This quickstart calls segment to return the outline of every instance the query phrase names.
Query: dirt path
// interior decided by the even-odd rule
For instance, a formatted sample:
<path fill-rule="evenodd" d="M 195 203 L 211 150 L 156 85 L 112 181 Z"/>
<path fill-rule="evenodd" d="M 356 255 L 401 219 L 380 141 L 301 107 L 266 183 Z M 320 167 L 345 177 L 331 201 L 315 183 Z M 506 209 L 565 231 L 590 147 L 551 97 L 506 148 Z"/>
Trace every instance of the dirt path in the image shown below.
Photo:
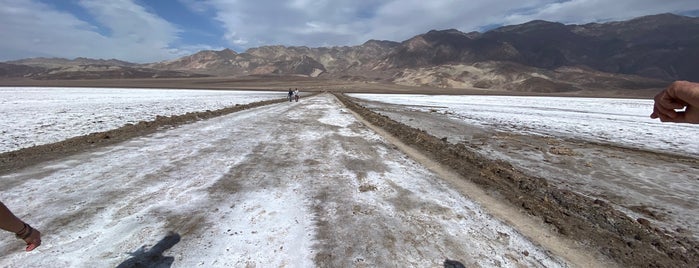
<path fill-rule="evenodd" d="M 540 217 L 557 228 L 562 235 L 596 248 L 602 253 L 628 266 L 693 267 L 699 264 L 699 244 L 696 236 L 699 232 L 696 221 L 699 188 L 696 184 L 699 160 L 688 157 L 560 138 L 514 134 L 467 124 L 441 113 L 418 112 L 406 106 L 356 100 L 361 106 L 354 108 L 364 116 L 433 158 L 449 166 L 487 190 L 492 196 L 500 196 L 529 213 Z"/>
<path fill-rule="evenodd" d="M 21 252 L 21 244 L 13 240 L 0 240 L 0 266 L 109 266 L 141 264 L 163 264 L 178 267 L 256 267 L 260 266 L 379 267 L 394 266 L 439 267 L 446 258 L 458 260 L 469 266 L 540 267 L 587 266 L 595 259 L 564 250 L 549 250 L 546 246 L 556 245 L 556 236 L 531 241 L 528 237 L 538 233 L 548 236 L 548 231 L 535 222 L 521 232 L 499 219 L 487 212 L 500 210 L 484 208 L 469 196 L 475 192 L 463 193 L 465 185 L 442 179 L 443 172 L 436 173 L 410 158 L 389 141 L 361 123 L 331 95 L 323 94 L 293 103 L 278 103 L 176 127 L 106 146 L 86 149 L 82 152 L 35 165 L 7 171 L 0 178 L 3 188 L 0 198 L 20 216 L 42 231 L 44 244 L 34 253 Z"/>
<path fill-rule="evenodd" d="M 684 236 L 699 241 L 699 191 L 699 158 L 649 151 L 552 136 L 523 135 L 485 127 L 470 125 L 441 113 L 428 113 L 416 111 L 406 106 L 366 102 L 360 102 L 368 107 L 395 120 L 416 128 L 422 129 L 438 137 L 445 137 L 451 144 L 464 143 L 470 148 L 489 158 L 505 161 L 533 176 L 545 178 L 556 186 L 601 199 L 616 205 L 634 218 L 644 218 L 671 235 Z"/>
<path fill-rule="evenodd" d="M 579 243 L 561 236 L 538 219 L 529 216 L 507 203 L 488 194 L 476 184 L 465 179 L 449 168 L 442 165 L 414 148 L 409 146 L 380 128 L 363 119 L 357 113 L 352 113 L 364 124 L 368 126 L 402 151 L 438 175 L 463 194 L 482 205 L 488 213 L 504 221 L 515 228 L 521 233 L 536 243 L 541 245 L 554 254 L 568 260 L 574 267 L 615 267 L 615 263 L 605 257 L 586 248 Z"/>

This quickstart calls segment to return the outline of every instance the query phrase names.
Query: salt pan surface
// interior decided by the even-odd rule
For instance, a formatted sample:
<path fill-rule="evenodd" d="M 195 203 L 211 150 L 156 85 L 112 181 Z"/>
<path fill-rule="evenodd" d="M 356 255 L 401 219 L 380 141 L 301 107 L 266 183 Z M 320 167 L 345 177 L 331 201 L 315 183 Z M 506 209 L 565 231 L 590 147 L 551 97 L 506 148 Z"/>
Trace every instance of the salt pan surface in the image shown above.
<path fill-rule="evenodd" d="M 50 88 L 0 87 L 0 153 L 38 145 L 56 142 L 77 136 L 114 129 L 129 123 L 153 120 L 157 115 L 168 116 L 200 111 L 221 109 L 229 106 L 285 97 L 286 93 L 282 92 L 258 91 L 191 90 L 155 89 L 100 88 Z"/>
<path fill-rule="evenodd" d="M 445 96 L 394 94 L 350 94 L 354 97 L 374 101 L 412 106 L 417 110 L 445 113 L 454 118 L 466 121 L 471 124 L 528 134 L 568 137 L 652 150 L 658 150 L 694 156 L 699 156 L 699 139 L 696 138 L 699 133 L 699 125 L 666 123 L 649 118 L 653 105 L 653 100 L 635 99 L 545 97 L 485 96 Z"/>

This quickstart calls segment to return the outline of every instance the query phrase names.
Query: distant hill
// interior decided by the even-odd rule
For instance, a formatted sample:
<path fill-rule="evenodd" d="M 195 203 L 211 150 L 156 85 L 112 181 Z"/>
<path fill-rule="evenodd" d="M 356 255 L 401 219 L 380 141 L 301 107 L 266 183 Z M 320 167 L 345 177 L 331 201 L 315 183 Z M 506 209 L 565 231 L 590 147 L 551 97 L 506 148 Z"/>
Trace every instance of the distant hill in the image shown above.
<path fill-rule="evenodd" d="M 594 23 L 582 25 L 565 25 L 541 21 L 500 28 L 483 35 L 482 39 L 491 42 L 507 42 L 519 52 L 517 57 L 510 59 L 530 66 L 545 68 L 555 68 L 563 66 L 584 65 L 603 72 L 630 74 L 667 80 L 683 79 L 699 80 L 699 69 L 695 66 L 699 58 L 699 19 L 669 14 L 642 17 L 627 21 L 598 24 Z"/>
<path fill-rule="evenodd" d="M 175 60 L 151 64 L 147 66 L 158 69 L 188 71 L 216 75 L 240 75 L 263 74 L 292 75 L 299 75 L 315 77 L 324 74 L 339 74 L 350 70 L 361 71 L 374 62 L 384 57 L 395 47 L 400 43 L 396 42 L 371 40 L 362 45 L 350 47 L 311 48 L 305 47 L 265 46 L 251 49 L 239 54 L 227 49 L 220 51 L 202 51 L 190 56 L 183 57 Z"/>
<path fill-rule="evenodd" d="M 36 67 L 52 68 L 56 68 L 69 66 L 90 65 L 102 65 L 115 66 L 132 67 L 138 65 L 133 63 L 118 60 L 114 59 L 107 60 L 99 59 L 92 59 L 80 57 L 72 60 L 61 58 L 33 58 L 11 61 L 6 62 L 6 63 L 18 65 L 24 65 Z"/>
<path fill-rule="evenodd" d="M 192 77 L 203 77 L 207 75 L 165 70 L 160 70 L 138 67 L 131 67 L 112 65 L 99 65 L 95 64 L 85 65 L 65 65 L 58 67 L 41 67 L 44 63 L 33 65 L 27 65 L 0 63 L 0 77 L 18 78 L 16 77 L 29 78 L 40 80 L 51 80 L 58 79 L 62 80 L 71 79 L 121 79 L 144 78 L 169 78 Z M 55 66 L 61 65 L 51 65 Z"/>
<path fill-rule="evenodd" d="M 465 33 L 454 29 L 430 31 L 401 42 L 371 40 L 357 46 L 311 48 L 303 47 L 267 46 L 249 49 L 241 54 L 227 48 L 220 51 L 201 51 L 192 55 L 168 61 L 140 65 L 116 60 L 97 60 L 78 58 L 73 60 L 38 58 L 7 62 L 0 66 L 0 77 L 25 77 L 37 79 L 72 79 L 78 77 L 107 78 L 220 76 L 271 75 L 317 76 L 358 81 L 393 83 L 416 86 L 496 89 L 549 92 L 587 90 L 639 89 L 661 87 L 669 81 L 681 79 L 699 81 L 699 19 L 671 14 L 661 14 L 642 17 L 626 21 L 577 25 L 567 25 L 539 20 L 517 25 L 505 26 L 482 33 L 477 32 Z"/>
<path fill-rule="evenodd" d="M 406 68 L 432 66 L 446 64 L 467 64 L 484 61 L 508 61 L 550 70 L 565 66 L 584 66 L 600 71 L 636 75 L 667 80 L 684 79 L 699 80 L 699 69 L 695 66 L 699 58 L 699 19 L 668 14 L 643 17 L 623 22 L 615 22 L 599 24 L 571 25 L 542 21 L 534 21 L 518 25 L 501 27 L 478 35 L 468 35 L 456 30 L 432 31 L 412 38 L 402 43 L 387 59 L 388 67 Z"/>

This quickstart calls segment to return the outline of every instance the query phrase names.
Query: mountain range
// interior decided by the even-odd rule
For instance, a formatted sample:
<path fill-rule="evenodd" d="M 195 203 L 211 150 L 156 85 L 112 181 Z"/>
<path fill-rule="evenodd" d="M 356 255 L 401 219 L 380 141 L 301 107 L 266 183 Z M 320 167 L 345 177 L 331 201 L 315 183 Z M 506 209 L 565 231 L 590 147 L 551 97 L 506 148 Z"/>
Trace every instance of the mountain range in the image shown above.
<path fill-rule="evenodd" d="M 33 58 L 0 63 L 0 77 L 10 78 L 43 79 L 155 78 L 164 77 L 245 76 L 251 75 L 324 77 L 335 79 L 429 87 L 499 89 L 522 91 L 553 92 L 587 90 L 635 89 L 662 87 L 672 80 L 699 80 L 699 19 L 671 14 L 659 14 L 632 19 L 627 21 L 573 25 L 538 20 L 522 24 L 501 27 L 485 32 L 464 33 L 454 29 L 430 31 L 401 42 L 370 40 L 361 45 L 336 47 L 270 46 L 251 48 L 241 54 L 229 49 L 218 51 L 207 50 L 177 59 L 155 63 L 137 64 L 116 60 Z"/>

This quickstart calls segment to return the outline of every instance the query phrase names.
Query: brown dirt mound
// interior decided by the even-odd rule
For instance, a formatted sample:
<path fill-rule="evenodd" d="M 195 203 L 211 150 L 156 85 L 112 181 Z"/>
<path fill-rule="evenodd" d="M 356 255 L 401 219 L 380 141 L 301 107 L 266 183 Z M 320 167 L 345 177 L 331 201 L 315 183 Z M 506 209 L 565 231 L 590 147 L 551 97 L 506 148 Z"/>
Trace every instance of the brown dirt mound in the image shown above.
<path fill-rule="evenodd" d="M 643 267 L 699 267 L 699 243 L 685 238 L 672 237 L 649 225 L 645 219 L 633 220 L 603 201 L 590 198 L 571 191 L 560 189 L 550 184 L 544 179 L 525 175 L 506 162 L 489 160 L 468 149 L 464 143 L 453 145 L 422 130 L 413 128 L 371 111 L 359 105 L 347 96 L 335 94 L 343 103 L 371 123 L 384 129 L 405 143 L 418 149 L 444 165 L 453 169 L 466 178 L 481 186 L 487 191 L 507 200 L 515 206 L 521 207 L 531 214 L 540 218 L 545 222 L 557 228 L 560 234 L 580 242 L 618 262 L 622 266 Z"/>

